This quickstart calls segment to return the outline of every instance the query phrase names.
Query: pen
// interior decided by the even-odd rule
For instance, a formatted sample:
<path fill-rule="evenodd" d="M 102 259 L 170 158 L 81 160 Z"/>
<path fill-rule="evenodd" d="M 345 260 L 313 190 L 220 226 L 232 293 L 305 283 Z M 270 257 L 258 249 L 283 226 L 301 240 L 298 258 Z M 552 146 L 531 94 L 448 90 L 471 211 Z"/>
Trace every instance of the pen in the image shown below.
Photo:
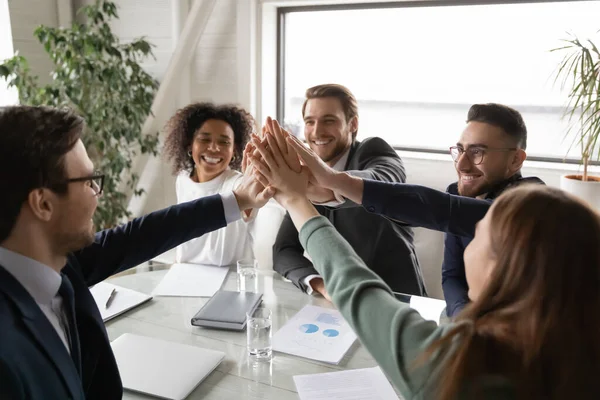
<path fill-rule="evenodd" d="M 113 289 L 110 294 L 108 299 L 107 300 L 105 307 L 107 309 L 110 305 L 111 304 L 113 299 L 116 294 L 116 289 L 113 288 Z"/>

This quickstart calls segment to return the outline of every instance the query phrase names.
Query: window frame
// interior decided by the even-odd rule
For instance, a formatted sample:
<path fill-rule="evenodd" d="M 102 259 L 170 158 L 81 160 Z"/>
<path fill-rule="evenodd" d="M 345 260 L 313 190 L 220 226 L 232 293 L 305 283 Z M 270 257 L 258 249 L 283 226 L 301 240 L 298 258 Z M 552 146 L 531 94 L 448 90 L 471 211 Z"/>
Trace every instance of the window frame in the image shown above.
<path fill-rule="evenodd" d="M 286 15 L 293 12 L 340 11 L 374 9 L 439 7 L 450 6 L 470 6 L 545 3 L 560 3 L 565 0 L 410 0 L 408 1 L 391 1 L 336 4 L 318 4 L 299 6 L 286 6 L 277 8 L 277 29 L 276 58 L 277 62 L 276 71 L 276 114 L 278 120 L 283 121 L 285 113 L 285 94 L 284 90 L 285 74 L 285 60 L 286 50 L 285 45 Z M 528 155 L 527 160 L 560 164 L 581 165 L 581 160 L 577 158 L 532 156 Z M 448 150 L 420 147 L 404 146 L 392 144 L 393 148 L 398 151 L 448 155 Z M 600 166 L 600 161 L 590 161 L 589 165 Z M 567 0 L 574 2 L 583 2 L 595 0 Z"/>

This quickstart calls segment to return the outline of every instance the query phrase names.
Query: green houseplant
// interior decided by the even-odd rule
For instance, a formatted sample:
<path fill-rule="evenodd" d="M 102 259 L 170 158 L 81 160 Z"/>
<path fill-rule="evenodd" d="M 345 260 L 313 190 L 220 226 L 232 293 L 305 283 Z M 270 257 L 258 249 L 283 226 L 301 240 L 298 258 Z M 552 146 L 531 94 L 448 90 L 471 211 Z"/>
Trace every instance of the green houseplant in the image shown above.
<path fill-rule="evenodd" d="M 104 192 L 100 199 L 94 222 L 99 230 L 110 227 L 131 216 L 127 209 L 128 193 L 139 195 L 142 191 L 136 188 L 137 175 L 130 173 L 135 156 L 141 153 L 157 154 L 158 134 L 142 135 L 142 125 L 151 111 L 151 105 L 159 83 L 139 66 L 142 60 L 152 55 L 151 44 L 142 38 L 128 43 L 121 43 L 109 26 L 109 20 L 118 18 L 116 5 L 112 1 L 97 0 L 94 4 L 82 7 L 77 13 L 85 17 L 85 22 L 75 22 L 68 28 L 38 27 L 34 33 L 53 63 L 52 82 L 40 85 L 38 76 L 33 76 L 25 58 L 17 54 L 0 65 L 0 76 L 6 79 L 9 85 L 17 88 L 21 104 L 32 105 L 44 105 L 72 108 L 85 118 L 87 127 L 83 140 L 89 154 L 97 169 L 105 174 Z"/>
<path fill-rule="evenodd" d="M 581 40 L 572 34 L 569 38 L 563 40 L 565 45 L 552 51 L 560 52 L 564 55 L 557 69 L 556 80 L 560 82 L 562 89 L 567 91 L 567 99 L 566 116 L 569 121 L 570 125 L 567 135 L 572 138 L 571 148 L 576 145 L 580 150 L 581 162 L 583 169 L 582 174 L 570 174 L 561 176 L 561 188 L 579 196 L 593 205 L 600 209 L 600 177 L 588 175 L 588 166 L 591 161 L 600 159 L 600 144 L 598 140 L 600 136 L 600 51 L 591 39 Z"/>

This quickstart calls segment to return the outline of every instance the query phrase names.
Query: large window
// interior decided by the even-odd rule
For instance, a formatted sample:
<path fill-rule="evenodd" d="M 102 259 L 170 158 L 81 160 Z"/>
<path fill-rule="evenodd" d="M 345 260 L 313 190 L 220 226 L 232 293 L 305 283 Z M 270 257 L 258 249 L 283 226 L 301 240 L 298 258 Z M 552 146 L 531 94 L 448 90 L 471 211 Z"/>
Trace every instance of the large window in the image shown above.
<path fill-rule="evenodd" d="M 496 102 L 513 106 L 523 114 L 529 132 L 528 153 L 532 158 L 563 160 L 572 141 L 564 138 L 569 123 L 562 119 L 567 96 L 553 80 L 562 55 L 549 50 L 562 46 L 561 40 L 568 37 L 568 32 L 591 38 L 597 37 L 600 26 L 600 1 L 577 1 L 460 5 L 452 5 L 452 1 L 442 2 L 417 2 L 374 5 L 282 8 L 280 21 L 279 119 L 302 136 L 303 126 L 301 108 L 306 88 L 321 83 L 339 83 L 347 86 L 359 100 L 359 137 L 380 136 L 397 148 L 444 152 L 455 143 L 464 127 L 468 108 L 473 103 Z M 576 150 L 569 155 L 576 158 Z"/>
<path fill-rule="evenodd" d="M 13 47 L 9 11 L 8 4 L 8 0 L 0 0 L 0 62 L 4 61 L 4 60 L 13 56 Z M 5 80 L 0 77 L 0 106 L 18 104 L 18 96 L 17 91 L 13 88 L 9 89 Z"/>

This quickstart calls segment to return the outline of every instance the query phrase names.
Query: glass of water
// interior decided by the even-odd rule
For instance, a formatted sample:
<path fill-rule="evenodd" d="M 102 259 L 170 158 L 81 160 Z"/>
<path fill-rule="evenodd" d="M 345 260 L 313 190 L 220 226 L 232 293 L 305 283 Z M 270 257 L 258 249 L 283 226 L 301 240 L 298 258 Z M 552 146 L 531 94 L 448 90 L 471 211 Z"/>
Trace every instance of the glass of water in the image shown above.
<path fill-rule="evenodd" d="M 258 288 L 257 269 L 258 265 L 257 261 L 253 259 L 247 260 L 241 260 L 237 261 L 238 287 L 238 291 L 244 291 L 258 293 Z"/>
<path fill-rule="evenodd" d="M 247 313 L 247 346 L 250 361 L 270 361 L 272 358 L 272 322 L 271 311 L 267 308 L 262 306 L 257 308 L 254 312 Z"/>

